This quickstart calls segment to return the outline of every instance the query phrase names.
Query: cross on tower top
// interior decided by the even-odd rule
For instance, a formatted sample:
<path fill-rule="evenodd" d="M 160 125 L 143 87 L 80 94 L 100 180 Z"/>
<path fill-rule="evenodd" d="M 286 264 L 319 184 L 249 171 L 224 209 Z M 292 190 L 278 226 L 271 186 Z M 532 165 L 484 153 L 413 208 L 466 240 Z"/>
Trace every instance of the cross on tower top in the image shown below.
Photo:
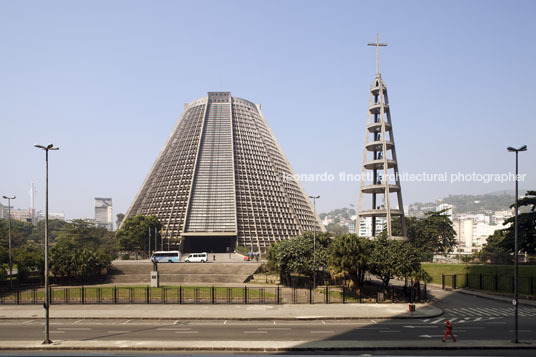
<path fill-rule="evenodd" d="M 385 47 L 388 45 L 385 43 L 379 43 L 379 36 L 377 33 L 376 38 L 376 42 L 374 43 L 368 43 L 368 46 L 376 46 L 376 71 L 378 75 L 379 73 L 379 48 L 380 46 Z"/>

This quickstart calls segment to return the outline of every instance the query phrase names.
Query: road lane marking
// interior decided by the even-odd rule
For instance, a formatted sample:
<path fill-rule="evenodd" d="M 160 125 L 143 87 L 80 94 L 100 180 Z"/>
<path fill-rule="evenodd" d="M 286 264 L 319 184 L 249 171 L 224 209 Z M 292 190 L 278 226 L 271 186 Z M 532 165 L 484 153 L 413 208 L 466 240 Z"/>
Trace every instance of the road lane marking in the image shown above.
<path fill-rule="evenodd" d="M 83 321 L 84 320 L 78 320 L 74 322 L 73 323 L 73 324 L 77 324 Z"/>
<path fill-rule="evenodd" d="M 358 330 L 382 330 L 386 328 L 384 327 L 362 327 L 358 328 Z"/>
<path fill-rule="evenodd" d="M 478 317 L 474 319 L 474 322 L 477 322 L 481 320 L 482 318 L 483 317 Z"/>
<path fill-rule="evenodd" d="M 462 328 L 467 329 L 484 329 L 484 327 L 477 327 L 465 326 Z"/>
<path fill-rule="evenodd" d="M 32 322 L 35 320 L 31 320 L 23 322 L 20 324 L 27 324 Z"/>
<path fill-rule="evenodd" d="M 250 334 L 257 334 L 268 333 L 268 331 L 243 331 L 243 333 Z"/>
<path fill-rule="evenodd" d="M 91 330 L 91 328 L 78 328 L 62 327 L 58 327 L 58 330 L 71 331 L 82 331 Z"/>
<path fill-rule="evenodd" d="M 158 331 L 187 331 L 191 330 L 191 328 L 157 328 Z"/>
<path fill-rule="evenodd" d="M 278 328 L 258 328 L 258 330 L 291 330 L 291 328 L 280 327 Z"/>
<path fill-rule="evenodd" d="M 334 333 L 334 331 L 310 331 L 310 333 L 314 333 L 323 334 L 323 333 L 330 334 Z"/>
<path fill-rule="evenodd" d="M 122 323 L 124 325 L 130 322 L 132 320 L 128 320 Z"/>
<path fill-rule="evenodd" d="M 175 331 L 175 333 L 180 334 L 195 334 L 200 332 L 197 331 Z"/>
<path fill-rule="evenodd" d="M 50 331 L 50 333 L 65 333 L 65 331 L 56 331 L 52 330 L 54 331 Z"/>
<path fill-rule="evenodd" d="M 127 333 L 131 331 L 107 331 L 107 333 L 112 334 Z"/>
<path fill-rule="evenodd" d="M 322 320 L 323 321 L 321 321 L 324 326 L 326 324 L 326 322 Z"/>
<path fill-rule="evenodd" d="M 444 320 L 444 318 L 440 318 L 436 320 L 430 323 L 434 324 Z"/>

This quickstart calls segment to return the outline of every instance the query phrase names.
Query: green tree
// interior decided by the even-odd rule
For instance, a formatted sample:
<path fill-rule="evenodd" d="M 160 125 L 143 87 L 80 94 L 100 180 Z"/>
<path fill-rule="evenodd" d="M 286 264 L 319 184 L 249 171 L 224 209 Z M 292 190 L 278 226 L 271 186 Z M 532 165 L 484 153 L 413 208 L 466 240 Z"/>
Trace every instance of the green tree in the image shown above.
<path fill-rule="evenodd" d="M 50 270 L 55 276 L 72 277 L 82 281 L 99 275 L 111 262 L 117 255 L 114 234 L 101 227 L 96 227 L 85 221 L 81 220 L 77 220 L 70 224 L 66 225 L 58 232 L 55 243 L 50 250 Z"/>
<path fill-rule="evenodd" d="M 504 230 L 498 230 L 494 232 L 494 234 L 489 236 L 486 241 L 478 255 L 482 262 L 489 262 L 493 264 L 510 264 L 512 260 L 512 257 L 509 250 L 503 247 L 503 241 L 506 234 Z"/>
<path fill-rule="evenodd" d="M 347 274 L 353 283 L 353 289 L 355 290 L 360 289 L 364 281 L 364 275 L 368 268 L 368 262 L 372 247 L 372 242 L 368 238 L 359 237 L 355 234 L 343 234 L 345 235 L 336 236 L 329 246 L 329 265 L 337 272 Z"/>
<path fill-rule="evenodd" d="M 157 232 L 161 229 L 162 225 L 161 224 L 156 216 L 150 216 L 136 215 L 138 216 L 126 218 L 123 223 L 121 229 L 117 231 L 115 235 L 118 246 L 120 250 L 125 251 L 135 252 L 137 257 L 140 253 L 145 254 L 149 249 L 150 244 L 153 251 L 158 249 L 154 249 L 154 241 L 155 227 Z M 159 246 L 161 237 L 157 234 L 157 246 Z M 149 234 L 152 240 L 149 243 Z"/>
<path fill-rule="evenodd" d="M 326 228 L 327 231 L 336 235 L 340 235 L 348 233 L 348 227 L 346 226 L 335 223 L 329 223 Z"/>
<path fill-rule="evenodd" d="M 327 250 L 330 240 L 329 233 L 316 232 L 316 249 L 314 249 L 313 238 L 313 233 L 307 232 L 303 235 L 277 242 L 269 248 L 267 256 L 269 266 L 280 273 L 280 282 L 285 285 L 292 285 L 291 274 L 294 273 L 306 275 L 312 279 L 315 269 L 327 269 L 328 254 Z"/>
<path fill-rule="evenodd" d="M 123 213 L 118 213 L 116 216 L 116 227 L 119 229 L 120 226 L 125 217 L 125 214 Z"/>
<path fill-rule="evenodd" d="M 0 281 L 6 280 L 8 276 L 7 273 L 7 269 L 9 269 L 9 255 L 7 247 L 1 246 L 0 247 Z"/>
<path fill-rule="evenodd" d="M 524 198 L 520 199 L 518 203 L 521 210 L 526 207 L 527 212 L 518 214 L 518 247 L 521 252 L 532 254 L 536 253 L 536 191 L 527 191 Z M 512 252 L 514 251 L 515 239 L 515 217 L 511 217 L 504 222 L 504 225 L 511 225 L 504 230 L 506 234 L 502 243 L 502 247 Z M 509 207 L 515 207 L 515 203 Z"/>
<path fill-rule="evenodd" d="M 49 245 L 54 243 L 59 232 L 66 227 L 67 227 L 71 224 L 62 220 L 54 219 L 50 219 L 48 223 L 48 235 Z M 40 220 L 42 221 L 38 221 L 37 225 L 34 227 L 29 239 L 39 244 L 43 245 L 44 240 L 45 224 L 45 220 Z"/>
<path fill-rule="evenodd" d="M 444 210 L 439 212 L 429 212 L 425 214 L 425 218 L 421 219 L 417 219 L 409 224 L 408 231 L 408 238 L 412 245 L 418 249 L 428 259 L 435 254 L 441 254 L 445 256 L 451 252 L 456 245 L 456 234 L 452 226 L 452 222 L 448 216 L 443 214 Z"/>
<path fill-rule="evenodd" d="M 404 278 L 410 277 L 421 269 L 421 253 L 407 241 L 388 239 L 384 231 L 373 242 L 373 246 L 369 260 L 369 271 L 380 279 L 386 288 L 390 280 L 395 277 Z"/>
<path fill-rule="evenodd" d="M 31 235 L 34 227 L 31 223 L 11 219 L 11 236 L 12 248 L 18 247 L 24 245 L 25 243 Z M 7 219 L 0 219 L 0 244 L 3 246 L 8 246 L 9 234 L 9 223 Z"/>
<path fill-rule="evenodd" d="M 40 277 L 44 270 L 44 252 L 37 246 L 33 244 L 28 244 L 22 247 L 16 248 L 13 251 L 13 261 L 17 268 L 17 280 L 24 281 L 28 277 L 30 273 L 35 271 L 40 272 Z"/>

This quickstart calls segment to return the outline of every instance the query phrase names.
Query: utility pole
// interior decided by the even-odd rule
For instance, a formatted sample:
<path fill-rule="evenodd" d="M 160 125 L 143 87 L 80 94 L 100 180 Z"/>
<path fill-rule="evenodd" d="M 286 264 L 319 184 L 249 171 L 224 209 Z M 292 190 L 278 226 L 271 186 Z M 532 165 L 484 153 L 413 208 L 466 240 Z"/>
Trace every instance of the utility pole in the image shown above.
<path fill-rule="evenodd" d="M 45 339 L 42 344 L 51 344 L 52 342 L 49 337 L 49 312 L 50 306 L 49 283 L 49 275 L 48 252 L 49 248 L 48 233 L 48 218 L 49 214 L 48 201 L 48 156 L 49 150 L 59 150 L 59 148 L 52 145 L 54 144 L 50 144 L 46 146 L 36 144 L 35 147 L 44 150 L 46 153 L 46 184 L 45 225 L 45 245 L 44 249 L 45 269 L 45 301 L 44 305 L 45 311 Z"/>
<path fill-rule="evenodd" d="M 514 343 L 518 343 L 518 308 L 519 310 L 518 303 L 518 180 L 519 182 L 518 173 L 518 152 L 527 150 L 527 146 L 525 145 L 520 148 L 516 149 L 512 147 L 508 147 L 507 150 L 510 152 L 515 152 L 515 169 L 516 173 L 515 190 L 515 229 L 514 250 L 514 254 L 515 258 L 514 263 L 514 299 L 512 302 L 514 306 L 514 316 L 515 332 Z"/>
<path fill-rule="evenodd" d="M 10 201 L 16 198 L 16 196 L 11 197 L 7 196 L 3 196 L 3 198 L 8 200 L 8 241 L 9 261 L 9 269 L 10 289 L 14 288 L 13 287 L 12 270 L 12 251 L 11 232 L 11 220 L 10 211 L 11 205 Z"/>
<path fill-rule="evenodd" d="M 316 287 L 316 222 L 316 199 L 320 198 L 319 194 L 318 196 L 309 196 L 309 198 L 313 199 L 313 204 L 314 212 L 313 210 L 315 222 L 313 226 L 313 278 L 313 289 L 317 288 Z"/>

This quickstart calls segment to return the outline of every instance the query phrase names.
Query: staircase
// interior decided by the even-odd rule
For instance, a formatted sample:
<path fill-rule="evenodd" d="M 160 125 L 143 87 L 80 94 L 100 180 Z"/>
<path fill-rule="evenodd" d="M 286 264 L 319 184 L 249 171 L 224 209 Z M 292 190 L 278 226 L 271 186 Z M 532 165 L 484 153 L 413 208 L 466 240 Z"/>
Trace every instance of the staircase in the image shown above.
<path fill-rule="evenodd" d="M 198 263 L 162 263 L 158 264 L 158 270 L 160 274 L 160 285 L 166 285 L 191 284 L 195 283 L 204 284 L 240 284 L 248 281 L 259 267 L 260 263 L 250 262 L 238 262 L 220 263 L 216 262 Z M 109 283 L 126 284 L 150 284 L 150 276 L 153 266 L 147 259 L 143 261 L 115 261 L 110 270 L 107 278 Z"/>

